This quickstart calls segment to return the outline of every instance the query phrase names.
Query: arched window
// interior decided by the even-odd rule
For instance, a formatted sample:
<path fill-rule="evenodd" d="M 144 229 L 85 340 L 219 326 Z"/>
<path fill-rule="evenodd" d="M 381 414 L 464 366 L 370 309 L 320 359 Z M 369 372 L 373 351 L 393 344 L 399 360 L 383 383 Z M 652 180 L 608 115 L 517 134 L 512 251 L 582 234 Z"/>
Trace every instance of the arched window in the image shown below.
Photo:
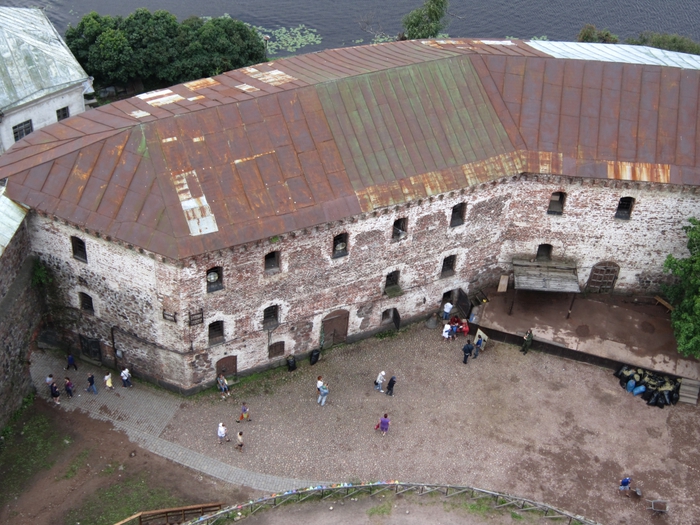
<path fill-rule="evenodd" d="M 264 264 L 264 268 L 265 272 L 272 273 L 278 272 L 280 268 L 280 251 L 269 252 L 266 256 L 265 254 Z"/>
<path fill-rule="evenodd" d="M 337 258 L 342 257 L 348 255 L 348 233 L 342 233 L 333 237 L 333 250 L 332 257 Z"/>
<path fill-rule="evenodd" d="M 209 324 L 208 330 L 209 344 L 210 346 L 224 342 L 225 339 L 224 334 L 224 321 L 216 321 Z"/>
<path fill-rule="evenodd" d="M 86 312 L 90 313 L 94 313 L 93 301 L 91 296 L 83 292 L 79 292 L 80 309 Z"/>
<path fill-rule="evenodd" d="M 223 289 L 223 271 L 222 267 L 215 267 L 210 269 L 206 271 L 207 290 L 207 294 L 218 290 Z"/>
<path fill-rule="evenodd" d="M 87 259 L 86 246 L 84 241 L 78 237 L 72 236 L 71 241 L 73 256 L 74 258 L 83 262 L 87 263 Z"/>

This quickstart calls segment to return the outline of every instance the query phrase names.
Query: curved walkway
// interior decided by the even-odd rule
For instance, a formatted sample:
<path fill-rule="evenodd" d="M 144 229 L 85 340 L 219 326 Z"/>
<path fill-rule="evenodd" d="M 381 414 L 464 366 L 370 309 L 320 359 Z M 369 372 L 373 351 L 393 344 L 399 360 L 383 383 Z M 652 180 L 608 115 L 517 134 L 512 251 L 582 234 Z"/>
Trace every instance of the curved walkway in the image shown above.
<path fill-rule="evenodd" d="M 267 492 L 274 493 L 322 484 L 322 482 L 281 477 L 253 472 L 238 468 L 159 437 L 176 414 L 182 399 L 173 394 L 145 385 L 138 385 L 130 389 L 122 388 L 118 375 L 112 372 L 115 391 L 108 391 L 102 386 L 104 370 L 84 363 L 79 363 L 79 371 L 63 371 L 65 363 L 49 352 L 37 351 L 32 354 L 31 374 L 33 382 L 40 396 L 49 398 L 45 378 L 52 373 L 61 388 L 64 376 L 68 375 L 76 386 L 74 398 L 61 397 L 61 408 L 69 411 L 80 409 L 96 419 L 111 422 L 117 430 L 124 431 L 131 440 L 143 448 L 177 463 L 229 483 L 241 485 Z M 88 372 L 94 373 L 99 395 L 84 392 Z"/>

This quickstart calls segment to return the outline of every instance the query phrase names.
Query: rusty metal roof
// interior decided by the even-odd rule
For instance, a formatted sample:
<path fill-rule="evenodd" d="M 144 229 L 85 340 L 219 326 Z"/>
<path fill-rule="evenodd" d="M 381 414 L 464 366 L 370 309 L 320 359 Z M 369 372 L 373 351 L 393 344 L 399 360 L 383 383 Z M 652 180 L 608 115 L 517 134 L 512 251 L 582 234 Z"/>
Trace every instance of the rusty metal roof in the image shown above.
<path fill-rule="evenodd" d="M 532 172 L 700 185 L 700 168 L 698 164 L 700 71 L 663 66 L 554 58 L 522 41 L 460 39 L 402 42 L 325 51 L 262 64 L 153 92 L 92 110 L 34 132 L 0 156 L 0 177 L 11 176 L 6 193 L 14 200 L 86 228 L 171 258 L 178 259 L 272 236 L 520 172 Z"/>

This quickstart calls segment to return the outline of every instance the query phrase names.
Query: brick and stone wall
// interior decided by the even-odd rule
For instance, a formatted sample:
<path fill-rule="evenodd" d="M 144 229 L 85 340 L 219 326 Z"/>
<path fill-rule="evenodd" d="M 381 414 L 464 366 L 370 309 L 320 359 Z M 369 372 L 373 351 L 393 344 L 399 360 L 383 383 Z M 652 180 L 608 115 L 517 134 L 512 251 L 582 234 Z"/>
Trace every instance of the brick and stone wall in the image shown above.
<path fill-rule="evenodd" d="M 82 314 L 75 328 L 101 340 L 108 358 L 116 347 L 136 373 L 188 392 L 214 381 L 216 361 L 236 355 L 238 371 L 272 366 L 285 358 L 267 356 L 270 343 L 285 342 L 285 354 L 305 353 L 319 346 L 324 316 L 339 309 L 348 311 L 348 339 L 356 339 L 387 328 L 382 313 L 395 308 L 404 322 L 429 315 L 438 309 L 443 293 L 460 288 L 468 293 L 496 284 L 500 275 L 511 271 L 513 258 L 534 259 L 539 244 L 552 244 L 552 259 L 576 262 L 580 285 L 584 288 L 594 264 L 610 260 L 621 267 L 615 290 L 622 293 L 653 292 L 666 277 L 661 269 L 667 255 L 686 256 L 684 226 L 688 217 L 699 215 L 700 197 L 694 189 L 667 185 L 523 174 L 470 188 L 372 212 L 302 231 L 297 231 L 179 261 L 169 261 L 44 217 L 36 217 L 32 224 L 32 247 L 59 276 L 65 302 L 79 311 L 78 291 L 92 295 L 96 313 Z M 71 254 L 70 235 L 77 235 L 86 242 L 88 264 L 74 259 Z M 399 270 L 402 294 L 394 298 L 384 294 L 386 275 Z M 222 267 L 223 289 L 207 293 L 206 271 Z M 614 219 L 620 197 L 635 198 L 630 220 Z M 546 214 L 553 192 L 566 193 L 563 215 Z M 333 237 L 347 233 L 348 255 L 333 259 Z M 277 305 L 280 323 L 273 329 L 263 327 L 264 309 Z M 222 320 L 225 338 L 210 345 L 209 324 Z M 450 227 L 452 207 L 464 202 L 464 224 Z M 264 270 L 265 254 L 279 251 L 279 269 Z M 406 218 L 406 236 L 392 239 L 394 220 Z M 455 255 L 454 274 L 445 277 L 440 274 L 444 259 Z"/>
<path fill-rule="evenodd" d="M 13 412 L 21 406 L 22 399 L 33 391 L 33 386 L 29 372 L 30 350 L 42 317 L 43 305 L 41 296 L 37 289 L 31 285 L 34 259 L 28 256 L 28 243 L 25 222 L 19 228 L 0 258 L 0 286 L 2 293 L 0 297 L 0 364 L 2 371 L 0 378 L 0 429 L 6 424 Z"/>

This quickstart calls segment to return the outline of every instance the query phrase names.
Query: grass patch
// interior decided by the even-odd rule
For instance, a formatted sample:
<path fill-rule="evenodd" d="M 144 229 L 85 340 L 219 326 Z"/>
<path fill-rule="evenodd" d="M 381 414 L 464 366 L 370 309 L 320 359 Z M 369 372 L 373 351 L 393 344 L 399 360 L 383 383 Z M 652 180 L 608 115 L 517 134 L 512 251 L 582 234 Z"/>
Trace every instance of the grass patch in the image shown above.
<path fill-rule="evenodd" d="M 0 503 L 3 503 L 21 492 L 36 473 L 41 470 L 48 470 L 53 466 L 56 455 L 62 448 L 70 444 L 70 439 L 61 439 L 47 417 L 27 409 L 32 402 L 33 398 L 17 412 L 24 413 L 22 418 L 13 416 L 12 423 L 5 427 L 2 432 L 4 445 L 0 453 L 0 473 L 3 489 L 0 493 Z"/>
<path fill-rule="evenodd" d="M 523 516 L 513 511 L 511 511 L 510 515 L 513 520 L 522 520 L 524 519 Z"/>
<path fill-rule="evenodd" d="M 166 489 L 151 485 L 146 475 L 139 475 L 119 482 L 109 487 L 99 490 L 86 500 L 81 508 L 72 510 L 68 513 L 65 523 L 89 523 L 93 525 L 111 525 L 141 511 L 160 509 L 186 505 L 187 503 L 171 495 Z"/>
<path fill-rule="evenodd" d="M 79 455 L 71 462 L 65 473 L 63 477 L 66 479 L 70 479 L 74 477 L 78 472 L 81 467 L 85 462 L 90 452 L 90 449 L 86 449 L 81 451 Z"/>
<path fill-rule="evenodd" d="M 386 339 L 393 338 L 399 335 L 399 331 L 392 329 L 393 330 L 383 331 L 385 332 L 380 332 L 374 335 L 375 338 L 381 340 Z"/>
<path fill-rule="evenodd" d="M 391 503 L 388 501 L 370 508 L 367 511 L 368 516 L 381 516 L 390 515 L 392 510 Z"/>

